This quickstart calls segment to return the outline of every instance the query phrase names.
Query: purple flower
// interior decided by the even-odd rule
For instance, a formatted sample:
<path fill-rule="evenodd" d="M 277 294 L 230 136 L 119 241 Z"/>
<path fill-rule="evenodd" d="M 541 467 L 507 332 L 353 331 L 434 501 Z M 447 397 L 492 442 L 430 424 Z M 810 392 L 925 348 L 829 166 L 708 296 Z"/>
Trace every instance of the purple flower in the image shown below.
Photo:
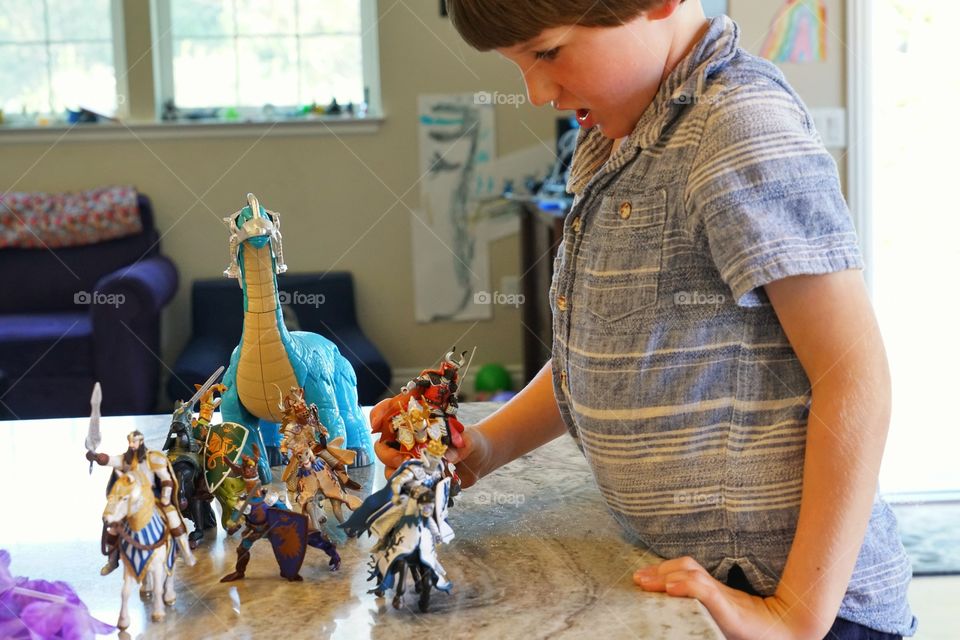
<path fill-rule="evenodd" d="M 58 638 L 66 640 L 90 640 L 97 634 L 112 633 L 116 628 L 91 617 L 87 608 L 68 584 L 58 581 L 31 580 L 21 577 L 13 577 L 9 572 L 10 554 L 5 550 L 0 550 L 0 637 L 15 640 L 39 640 L 47 638 Z"/>

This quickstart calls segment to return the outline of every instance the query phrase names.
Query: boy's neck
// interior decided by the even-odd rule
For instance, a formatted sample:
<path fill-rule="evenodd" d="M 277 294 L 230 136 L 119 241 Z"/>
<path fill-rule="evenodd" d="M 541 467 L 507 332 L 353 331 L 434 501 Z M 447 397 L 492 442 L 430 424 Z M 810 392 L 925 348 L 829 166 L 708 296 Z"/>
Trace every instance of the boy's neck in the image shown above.
<path fill-rule="evenodd" d="M 709 29 L 710 21 L 706 18 L 700 0 L 689 0 L 678 6 L 674 15 L 669 19 L 676 20 L 676 27 L 667 56 L 661 83 L 665 81 L 676 67 L 694 48 L 703 38 Z"/>

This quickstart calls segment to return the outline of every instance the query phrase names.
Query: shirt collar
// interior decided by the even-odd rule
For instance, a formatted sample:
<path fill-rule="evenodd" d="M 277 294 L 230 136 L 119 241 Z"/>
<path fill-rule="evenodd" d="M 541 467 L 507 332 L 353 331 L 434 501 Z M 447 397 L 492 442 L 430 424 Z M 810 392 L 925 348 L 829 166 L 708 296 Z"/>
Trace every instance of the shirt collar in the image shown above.
<path fill-rule="evenodd" d="M 633 132 L 621 145 L 615 157 L 610 158 L 613 141 L 603 136 L 596 127 L 579 132 L 566 191 L 579 195 L 601 167 L 610 159 L 609 170 L 619 169 L 632 156 L 635 149 L 643 149 L 653 145 L 684 106 L 696 103 L 705 90 L 707 78 L 725 66 L 736 53 L 739 45 L 739 27 L 726 14 L 711 19 L 707 32 L 686 57 L 681 60 L 660 87 L 654 99 L 642 115 Z"/>

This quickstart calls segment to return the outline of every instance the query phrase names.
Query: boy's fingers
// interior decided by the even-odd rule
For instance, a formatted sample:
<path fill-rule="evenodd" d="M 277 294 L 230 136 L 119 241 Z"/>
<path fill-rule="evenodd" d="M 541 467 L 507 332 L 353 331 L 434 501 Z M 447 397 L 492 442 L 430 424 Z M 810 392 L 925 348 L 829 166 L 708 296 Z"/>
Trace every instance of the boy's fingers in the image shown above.
<path fill-rule="evenodd" d="M 402 455 L 396 450 L 379 441 L 374 443 L 375 452 L 377 456 L 386 467 L 398 468 L 403 463 L 404 459 Z"/>

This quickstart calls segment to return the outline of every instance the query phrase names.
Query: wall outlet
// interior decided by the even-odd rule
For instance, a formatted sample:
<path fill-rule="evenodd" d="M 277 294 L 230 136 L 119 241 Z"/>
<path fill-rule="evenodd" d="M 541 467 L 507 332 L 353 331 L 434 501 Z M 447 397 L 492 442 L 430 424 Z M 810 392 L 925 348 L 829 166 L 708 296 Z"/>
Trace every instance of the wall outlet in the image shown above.
<path fill-rule="evenodd" d="M 832 149 L 845 148 L 847 144 L 846 122 L 847 118 L 846 109 L 839 107 L 828 107 L 811 109 L 816 128 L 825 146 Z"/>

